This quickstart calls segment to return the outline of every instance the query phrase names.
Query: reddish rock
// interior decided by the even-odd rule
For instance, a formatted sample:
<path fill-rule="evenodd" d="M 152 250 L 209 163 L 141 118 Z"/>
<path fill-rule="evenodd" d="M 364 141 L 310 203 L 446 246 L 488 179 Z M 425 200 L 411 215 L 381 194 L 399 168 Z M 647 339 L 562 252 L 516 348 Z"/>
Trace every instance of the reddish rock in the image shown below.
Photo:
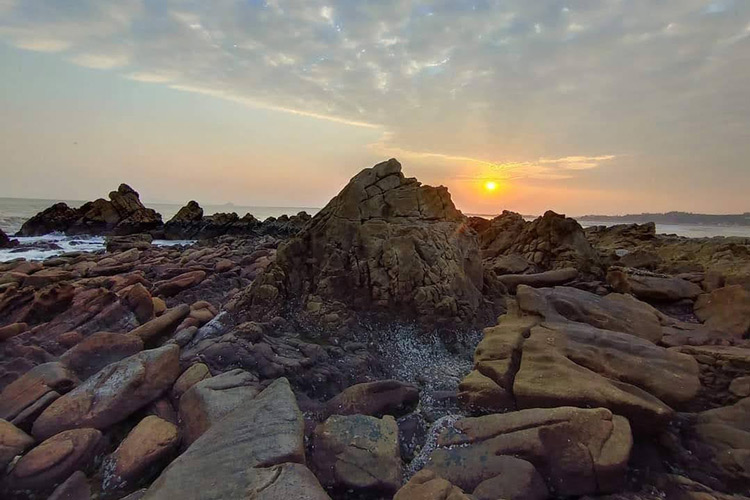
<path fill-rule="evenodd" d="M 24 281 L 24 286 L 28 286 L 39 289 L 47 286 L 51 284 L 63 281 L 70 281 L 73 277 L 73 273 L 59 269 L 53 268 L 51 269 L 43 269 L 27 277 Z"/>
<path fill-rule="evenodd" d="M 129 334 L 141 338 L 145 343 L 166 333 L 173 328 L 184 318 L 190 313 L 190 307 L 186 304 L 182 304 L 168 310 L 158 317 L 135 329 L 129 332 Z"/>
<path fill-rule="evenodd" d="M 91 427 L 103 429 L 126 418 L 135 411 L 152 401 L 173 384 L 179 373 L 179 347 L 171 344 L 160 348 L 142 352 L 106 367 L 77 388 L 54 402 L 35 420 L 32 432 L 35 437 L 43 439 L 63 430 L 76 428 Z"/>
<path fill-rule="evenodd" d="M 471 500 L 460 488 L 453 485 L 430 470 L 423 469 L 413 476 L 411 480 L 399 490 L 393 498 L 393 500 Z"/>
<path fill-rule="evenodd" d="M 0 394 L 0 418 L 16 423 L 20 423 L 24 416 L 30 413 L 37 413 L 43 409 L 61 394 L 69 391 L 78 383 L 78 379 L 74 373 L 61 363 L 57 362 L 38 365 L 10 384 Z"/>
<path fill-rule="evenodd" d="M 154 311 L 154 315 L 158 317 L 164 313 L 167 309 L 166 302 L 165 304 L 164 300 L 158 297 L 152 297 L 153 307 Z"/>
<path fill-rule="evenodd" d="M 211 377 L 210 371 L 207 365 L 203 363 L 196 363 L 191 366 L 182 373 L 175 383 L 172 390 L 172 395 L 175 400 L 179 400 L 184 393 L 200 381 Z"/>
<path fill-rule="evenodd" d="M 221 259 L 216 262 L 214 268 L 215 272 L 220 273 L 226 272 L 234 269 L 237 265 L 232 261 L 228 259 Z"/>
<path fill-rule="evenodd" d="M 158 282 L 154 284 L 155 288 L 154 295 L 166 297 L 170 297 L 176 295 L 182 291 L 192 287 L 203 281 L 206 277 L 206 272 L 199 270 L 197 271 L 192 271 L 181 274 L 171 279 Z"/>
<path fill-rule="evenodd" d="M 131 309 L 140 323 L 143 324 L 151 320 L 155 317 L 154 312 L 154 304 L 151 295 L 142 284 L 138 283 L 129 288 L 121 300 L 125 305 Z"/>
<path fill-rule="evenodd" d="M 34 439 L 30 436 L 6 420 L 0 419 L 0 472 L 5 470 L 7 466 L 16 456 L 21 454 L 27 449 L 34 444 Z"/>
<path fill-rule="evenodd" d="M 0 328 L 0 342 L 7 340 L 20 334 L 24 332 L 28 329 L 28 325 L 25 323 L 14 323 Z"/>
<path fill-rule="evenodd" d="M 359 384 L 350 387 L 326 403 L 326 411 L 328 415 L 348 415 L 359 414 L 375 416 L 392 415 L 399 416 L 409 412 L 417 405 L 419 398 L 419 392 L 416 386 L 395 380 L 383 380 L 374 382 Z"/>
<path fill-rule="evenodd" d="M 80 333 L 75 331 L 70 331 L 72 332 L 67 332 L 58 336 L 57 341 L 60 345 L 69 348 L 74 346 L 83 340 L 84 336 Z"/>
<path fill-rule="evenodd" d="M 75 289 L 72 285 L 65 283 L 60 283 L 36 292 L 31 303 L 22 310 L 17 320 L 31 324 L 36 324 L 48 321 L 52 319 L 58 314 L 66 310 L 71 304 L 75 295 Z"/>
<path fill-rule="evenodd" d="M 750 291 L 745 290 L 741 285 L 733 285 L 716 289 L 709 293 L 701 295 L 696 302 L 694 307 L 696 316 L 709 328 L 726 334 L 737 339 L 741 339 L 750 332 Z"/>
<path fill-rule="evenodd" d="M 85 469 L 91 464 L 97 453 L 102 436 L 101 432 L 95 429 L 85 428 L 61 432 L 43 442 L 20 459 L 9 475 L 7 481 L 10 490 L 31 490 L 38 491 L 49 490 L 67 478 L 75 471 Z"/>
<path fill-rule="evenodd" d="M 133 355 L 143 350 L 143 341 L 135 336 L 117 333 L 100 332 L 91 335 L 66 352 L 60 357 L 60 361 L 71 369 L 83 380 L 93 375 L 108 365 Z"/>
<path fill-rule="evenodd" d="M 104 464 L 103 481 L 103 490 L 126 488 L 130 489 L 149 479 L 159 472 L 166 462 L 176 451 L 179 444 L 179 434 L 177 426 L 156 416 L 147 416 L 126 437 L 112 455 L 108 457 Z"/>

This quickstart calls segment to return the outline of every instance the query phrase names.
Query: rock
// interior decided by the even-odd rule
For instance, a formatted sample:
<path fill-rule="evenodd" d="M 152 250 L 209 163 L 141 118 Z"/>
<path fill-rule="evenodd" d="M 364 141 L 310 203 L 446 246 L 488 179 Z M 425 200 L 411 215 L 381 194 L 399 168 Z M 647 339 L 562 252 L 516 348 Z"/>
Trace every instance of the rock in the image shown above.
<path fill-rule="evenodd" d="M 166 304 L 164 300 L 158 297 L 152 297 L 154 315 L 158 317 L 162 315 L 167 309 Z"/>
<path fill-rule="evenodd" d="M 399 490 L 393 498 L 393 500 L 471 500 L 460 488 L 453 485 L 430 470 L 423 469 L 413 476 L 410 481 Z"/>
<path fill-rule="evenodd" d="M 585 409 L 561 407 L 550 409 L 532 409 L 458 420 L 453 426 L 443 429 L 438 436 L 438 448 L 431 454 L 426 467 L 465 491 L 474 491 L 487 480 L 508 475 L 506 485 L 524 483 L 523 477 L 533 478 L 528 462 L 545 478 L 549 490 L 557 495 L 566 496 L 613 492 L 623 486 L 633 441 L 628 420 L 605 409 Z"/>
<path fill-rule="evenodd" d="M 6 420 L 0 419 L 0 472 L 5 471 L 6 467 L 12 462 L 15 457 L 22 454 L 23 452 L 34 444 L 34 439 L 21 430 Z"/>
<path fill-rule="evenodd" d="M 32 434 L 39 439 L 44 439 L 66 429 L 89 427 L 104 429 L 126 418 L 132 413 L 155 399 L 173 384 L 179 374 L 179 347 L 172 344 L 156 349 L 141 352 L 104 368 L 85 382 L 47 407 L 34 423 Z"/>
<path fill-rule="evenodd" d="M 419 392 L 416 386 L 395 380 L 383 380 L 374 382 L 359 384 L 349 387 L 326 403 L 326 414 L 331 415 L 347 415 L 360 414 L 381 417 L 385 415 L 401 416 L 412 411 L 419 401 Z"/>
<path fill-rule="evenodd" d="M 462 323 L 473 324 L 482 315 L 495 315 L 489 308 L 482 308 L 483 272 L 475 233 L 466 224 L 467 219 L 455 208 L 445 187 L 422 186 L 417 180 L 404 178 L 399 162 L 393 159 L 362 171 L 293 238 L 279 246 L 275 263 L 254 281 L 237 306 L 253 319 L 270 319 L 279 314 L 286 304 L 298 303 L 301 307 L 295 312 L 314 324 L 339 326 L 351 316 L 351 311 L 367 311 L 407 319 L 416 318 L 425 324 L 455 326 Z"/>
<path fill-rule="evenodd" d="M 528 264 L 528 271 L 537 272 L 573 268 L 585 275 L 597 276 L 602 274 L 602 265 L 596 252 L 587 240 L 582 227 L 573 219 L 548 211 L 541 217 L 532 222 L 526 222 L 521 215 L 507 211 L 490 221 L 489 227 L 479 232 L 479 239 L 485 266 L 491 269 L 496 267 L 494 262 L 499 259 L 497 269 L 501 271 L 506 267 L 505 258 L 512 256 L 517 261 L 522 257 Z"/>
<path fill-rule="evenodd" d="M 546 500 L 549 496 L 549 491 L 542 477 L 534 466 L 523 460 L 518 460 L 512 474 L 499 475 L 483 481 L 477 487 L 472 494 L 479 500 L 494 500 L 501 498 L 512 500 Z"/>
<path fill-rule="evenodd" d="M 382 419 L 361 415 L 342 416 L 334 415 L 315 428 L 312 460 L 314 464 L 317 476 L 324 486 L 359 491 L 395 492 L 401 485 L 401 463 L 398 439 L 398 428 L 392 416 L 386 416 Z"/>
<path fill-rule="evenodd" d="M 564 284 L 574 280 L 578 277 L 578 270 L 574 268 L 563 268 L 535 274 L 512 274 L 500 276 L 497 279 L 510 291 L 514 293 L 519 285 L 524 285 L 536 288 L 547 287 L 551 287 Z"/>
<path fill-rule="evenodd" d="M 85 380 L 110 364 L 122 360 L 143 350 L 143 341 L 135 336 L 116 333 L 100 332 L 91 335 L 67 351 L 60 357 L 60 361 L 74 372 L 81 380 Z"/>
<path fill-rule="evenodd" d="M 62 432 L 51 437 L 30 451 L 20 459 L 7 477 L 8 488 L 13 491 L 25 490 L 40 491 L 49 490 L 66 479 L 75 472 L 89 467 L 99 450 L 99 446 L 102 436 L 101 432 L 95 429 L 81 428 Z"/>
<path fill-rule="evenodd" d="M 53 491 L 48 500 L 90 500 L 91 496 L 91 489 L 87 481 L 86 475 L 81 471 L 75 471 L 72 475 Z"/>
<path fill-rule="evenodd" d="M 191 200 L 188 204 L 180 209 L 171 220 L 166 223 L 168 225 L 173 223 L 194 222 L 200 221 L 203 217 L 204 211 L 196 201 Z"/>
<path fill-rule="evenodd" d="M 211 500 L 231 498 L 256 498 L 260 500 L 270 500 L 276 498 L 320 500 L 329 498 L 315 478 L 303 465 L 305 460 L 303 431 L 304 423 L 287 379 L 278 379 L 254 398 L 247 398 L 236 409 L 207 431 L 167 468 L 148 490 L 143 499 L 150 500 L 168 498 Z M 206 477 L 212 478 L 210 489 L 206 487 Z"/>
<path fill-rule="evenodd" d="M 196 383 L 185 392 L 180 399 L 179 406 L 179 413 L 183 429 L 183 442 L 185 446 L 189 446 L 209 429 L 214 424 L 241 405 L 245 400 L 254 398 L 259 392 L 257 378 L 251 374 L 240 369 L 236 369 L 219 375 L 205 379 Z"/>
<path fill-rule="evenodd" d="M 121 300 L 124 304 L 132 310 L 140 324 L 144 324 L 155 318 L 154 308 L 154 303 L 150 293 L 141 283 L 137 283 L 126 291 Z"/>
<path fill-rule="evenodd" d="M 745 290 L 741 285 L 732 285 L 717 289 L 707 294 L 701 295 L 695 303 L 694 310 L 697 317 L 709 328 L 729 335 L 734 338 L 741 339 L 750 334 L 750 291 Z"/>
<path fill-rule="evenodd" d="M 667 424 L 673 413 L 670 405 L 680 407 L 691 401 L 699 392 L 698 366 L 693 357 L 673 352 L 631 335 L 593 327 L 587 324 L 562 320 L 539 323 L 539 318 L 508 315 L 502 317 L 498 326 L 486 329 L 475 355 L 475 369 L 498 386 L 495 390 L 499 397 L 507 392 L 512 393 L 518 408 L 567 406 L 604 407 L 627 417 L 638 431 L 655 432 Z M 462 401 L 480 401 L 485 394 L 493 394 L 490 383 L 482 378 L 483 385 L 462 384 Z M 482 391 L 475 396 L 470 393 L 474 387 Z M 499 403 L 506 405 L 509 400 L 503 396 Z"/>
<path fill-rule="evenodd" d="M 475 413 L 498 412 L 503 412 L 515 409 L 515 401 L 512 392 L 500 386 L 490 378 L 484 375 L 479 370 L 473 370 L 459 383 L 459 390 L 458 399 L 462 406 Z"/>
<path fill-rule="evenodd" d="M 182 373 L 175 383 L 172 390 L 172 395 L 175 400 L 179 400 L 183 394 L 197 383 L 203 380 L 212 377 L 208 366 L 202 363 L 197 363 L 192 365 Z"/>
<path fill-rule="evenodd" d="M 14 246 L 18 243 L 17 240 L 11 240 L 7 235 L 7 234 L 0 229 L 0 249 L 5 248 L 10 248 Z"/>
<path fill-rule="evenodd" d="M 190 307 L 186 304 L 182 304 L 168 310 L 156 318 L 129 332 L 129 335 L 140 338 L 145 344 L 170 331 L 172 329 L 190 313 Z"/>
<path fill-rule="evenodd" d="M 34 216 L 23 224 L 17 235 L 20 236 L 39 236 L 55 232 L 65 232 L 70 225 L 78 218 L 78 211 L 61 202 L 55 204 Z"/>
<path fill-rule="evenodd" d="M 176 451 L 179 444 L 179 432 L 177 426 L 158 417 L 152 415 L 144 418 L 128 435 L 117 448 L 114 453 L 107 458 L 103 467 L 103 490 L 109 490 L 126 488 L 132 489 L 141 483 L 147 481 L 161 470 Z"/>
<path fill-rule="evenodd" d="M 675 302 L 686 299 L 695 300 L 702 292 L 700 286 L 684 279 L 673 277 L 664 277 L 635 274 L 628 274 L 620 270 L 610 270 L 607 275 L 607 283 L 619 293 L 630 293 L 642 300 L 649 302 Z"/>
<path fill-rule="evenodd" d="M 0 418 L 7 420 L 18 426 L 29 419 L 34 417 L 61 394 L 70 391 L 79 381 L 75 373 L 59 362 L 52 362 L 36 366 L 7 386 L 0 394 Z"/>
<path fill-rule="evenodd" d="M 55 268 L 43 269 L 27 277 L 24 281 L 24 285 L 39 289 L 43 288 L 54 283 L 65 281 L 69 281 L 73 278 L 73 274 L 71 272 Z"/>
<path fill-rule="evenodd" d="M 16 336 L 28 330 L 28 325 L 25 323 L 12 323 L 0 328 L 0 342 L 7 340 Z"/>
<path fill-rule="evenodd" d="M 184 273 L 168 280 L 158 282 L 154 284 L 155 290 L 154 295 L 166 297 L 171 297 L 178 294 L 180 292 L 196 285 L 203 281 L 206 277 L 206 272 L 199 270 Z"/>
<path fill-rule="evenodd" d="M 750 396 L 750 376 L 745 376 L 736 378 L 732 381 L 729 387 L 729 392 L 738 397 L 743 398 Z"/>
<path fill-rule="evenodd" d="M 107 252 L 115 252 L 124 251 L 132 249 L 145 250 L 149 249 L 152 245 L 153 238 L 150 234 L 144 233 L 134 234 L 124 236 L 108 236 L 105 240 L 106 248 Z"/>
<path fill-rule="evenodd" d="M 658 344 L 663 335 L 662 322 L 662 314 L 649 305 L 625 294 L 610 294 L 603 297 L 581 290 L 569 287 L 557 287 L 550 289 L 535 290 L 521 285 L 517 293 L 518 305 L 522 311 L 544 317 L 550 320 L 557 318 L 589 324 L 598 328 L 631 334 Z"/>

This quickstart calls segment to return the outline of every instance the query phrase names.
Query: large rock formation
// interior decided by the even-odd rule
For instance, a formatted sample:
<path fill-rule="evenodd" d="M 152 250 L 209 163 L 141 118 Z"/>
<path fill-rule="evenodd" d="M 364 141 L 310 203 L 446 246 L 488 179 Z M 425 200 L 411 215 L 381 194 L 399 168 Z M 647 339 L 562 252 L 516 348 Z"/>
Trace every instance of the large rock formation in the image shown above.
<path fill-rule="evenodd" d="M 53 232 L 63 232 L 67 234 L 113 234 L 122 235 L 146 232 L 156 228 L 162 225 L 161 215 L 151 209 L 146 208 L 140 201 L 138 193 L 126 184 L 121 184 L 117 191 L 113 191 L 109 195 L 110 200 L 99 199 L 86 203 L 78 209 L 71 208 L 64 203 L 58 203 L 29 219 L 18 232 L 18 236 L 35 236 L 47 234 Z"/>
<path fill-rule="evenodd" d="M 17 243 L 17 240 L 10 240 L 10 239 L 2 229 L 0 229 L 0 249 L 5 248 L 9 248 L 13 246 L 14 246 L 14 242 Z"/>
<path fill-rule="evenodd" d="M 483 272 L 475 233 L 466 223 L 466 218 L 455 207 L 446 188 L 421 185 L 416 179 L 403 177 L 400 162 L 392 159 L 361 172 L 307 224 L 301 232 L 279 248 L 276 261 L 253 285 L 241 304 L 254 317 L 270 317 L 279 313 L 285 304 L 292 304 L 312 323 L 335 325 L 348 317 L 351 310 L 385 312 L 404 319 L 417 319 L 425 323 L 454 325 L 473 323 L 481 313 L 492 314 L 491 308 L 482 308 Z"/>

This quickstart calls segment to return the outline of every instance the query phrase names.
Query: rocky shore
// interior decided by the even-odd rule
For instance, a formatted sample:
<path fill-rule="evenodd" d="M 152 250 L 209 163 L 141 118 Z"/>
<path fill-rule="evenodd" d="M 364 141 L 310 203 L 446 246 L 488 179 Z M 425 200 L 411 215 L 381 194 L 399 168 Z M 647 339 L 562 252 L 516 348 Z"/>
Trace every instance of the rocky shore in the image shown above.
<path fill-rule="evenodd" d="M 11 499 L 259 499 L 536 500 L 566 498 L 625 500 L 747 498 L 750 493 L 750 240 L 738 238 L 690 239 L 657 235 L 653 224 L 582 228 L 575 220 L 550 212 L 530 223 L 508 211 L 491 220 L 465 216 L 455 207 L 446 188 L 426 186 L 403 175 L 400 163 L 392 159 L 360 172 L 313 218 L 304 213 L 263 221 L 234 214 L 208 215 L 193 201 L 166 223 L 127 186 L 77 209 L 58 203 L 26 222 L 18 237 L 58 232 L 107 236 L 107 252 L 69 253 L 39 262 L 17 260 L 0 264 L 0 497 Z M 154 239 L 197 240 L 190 244 L 166 247 L 152 245 Z M 0 232 L 0 246 L 13 244 Z"/>

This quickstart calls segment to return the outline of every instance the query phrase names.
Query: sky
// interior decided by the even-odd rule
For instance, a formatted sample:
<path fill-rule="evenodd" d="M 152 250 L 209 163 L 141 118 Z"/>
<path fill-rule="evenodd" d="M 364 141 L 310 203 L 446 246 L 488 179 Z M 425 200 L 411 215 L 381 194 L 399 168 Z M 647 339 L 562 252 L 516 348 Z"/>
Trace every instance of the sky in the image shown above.
<path fill-rule="evenodd" d="M 323 206 L 357 171 L 393 156 L 401 161 L 405 174 L 430 185 L 447 185 L 457 206 L 467 213 L 494 214 L 506 209 L 534 215 L 550 209 L 571 215 L 640 213 L 676 210 L 710 213 L 750 212 L 750 0 L 446 0 L 430 2 L 391 0 L 0 0 L 0 196 L 88 200 L 105 195 L 123 181 L 134 187 L 145 201 L 183 203 L 193 198 L 205 204 L 231 203 L 254 206 Z"/>

